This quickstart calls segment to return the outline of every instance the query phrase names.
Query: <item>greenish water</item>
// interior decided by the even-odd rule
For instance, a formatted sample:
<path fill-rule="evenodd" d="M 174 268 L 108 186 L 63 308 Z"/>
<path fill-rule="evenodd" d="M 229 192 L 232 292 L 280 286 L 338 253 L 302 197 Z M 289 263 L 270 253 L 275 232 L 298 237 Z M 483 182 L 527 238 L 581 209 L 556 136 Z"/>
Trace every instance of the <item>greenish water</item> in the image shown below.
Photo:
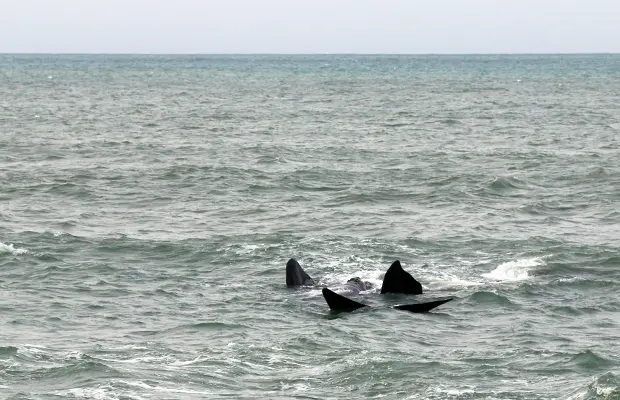
<path fill-rule="evenodd" d="M 317 399 L 620 399 L 620 56 L 102 56 L 0 55 L 0 397 L 11 399 L 215 399 L 294 398 Z M 292 256 L 322 285 L 334 286 L 355 275 L 379 284 L 387 267 L 396 259 L 421 282 L 428 297 L 453 296 L 457 299 L 423 315 L 376 307 L 349 314 L 330 314 L 318 288 L 286 289 L 283 267 Z M 368 293 L 368 301 L 380 301 L 376 293 Z"/>

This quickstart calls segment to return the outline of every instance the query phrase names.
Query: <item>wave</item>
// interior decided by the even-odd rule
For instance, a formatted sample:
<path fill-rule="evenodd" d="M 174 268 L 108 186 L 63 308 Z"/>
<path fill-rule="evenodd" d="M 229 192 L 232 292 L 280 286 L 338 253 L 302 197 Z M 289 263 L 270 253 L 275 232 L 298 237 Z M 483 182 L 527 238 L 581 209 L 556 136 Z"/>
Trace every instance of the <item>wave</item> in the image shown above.
<path fill-rule="evenodd" d="M 554 313 L 565 315 L 571 317 L 575 317 L 581 315 L 585 313 L 592 313 L 596 311 L 596 309 L 590 308 L 579 308 L 571 306 L 556 306 L 549 309 Z"/>
<path fill-rule="evenodd" d="M 572 288 L 572 290 L 582 290 L 593 289 L 600 290 L 604 288 L 612 288 L 619 283 L 615 280 L 603 279 L 585 276 L 575 276 L 571 277 L 565 277 L 549 282 L 540 283 L 551 288 L 556 288 L 564 291 L 567 288 Z"/>
<path fill-rule="evenodd" d="M 0 243 L 0 254 L 5 253 L 10 253 L 14 255 L 19 255 L 27 253 L 28 251 L 27 249 L 19 248 L 15 248 L 13 244 L 8 244 L 8 245 L 1 242 Z"/>
<path fill-rule="evenodd" d="M 469 298 L 469 300 L 477 304 L 492 304 L 499 305 L 508 306 L 513 304 L 508 298 L 502 295 L 498 294 L 494 292 L 484 291 L 479 291 L 472 294 Z"/>
<path fill-rule="evenodd" d="M 18 348 L 13 346 L 0 346 L 0 357 L 12 356 L 16 354 L 17 354 Z"/>
<path fill-rule="evenodd" d="M 559 201 L 555 200 L 556 201 L 538 201 L 524 206 L 519 210 L 524 213 L 532 215 L 548 215 L 553 213 L 558 214 L 564 214 L 573 211 L 580 210 L 584 210 L 591 206 L 588 202 L 578 203 L 563 203 Z"/>
<path fill-rule="evenodd" d="M 586 369 L 596 369 L 608 367 L 611 363 L 610 361 L 596 354 L 589 350 L 584 351 L 575 355 L 571 358 L 571 362 L 580 367 Z"/>
<path fill-rule="evenodd" d="M 604 258 L 602 259 L 597 262 L 597 265 L 605 267 L 616 267 L 620 266 L 620 256 L 610 256 L 612 257 Z"/>
<path fill-rule="evenodd" d="M 516 177 L 497 177 L 492 180 L 488 186 L 488 188 L 495 192 L 501 192 L 513 190 L 518 189 L 528 189 L 529 185 L 524 181 Z"/>
<path fill-rule="evenodd" d="M 620 378 L 610 372 L 595 378 L 583 388 L 577 390 L 565 399 L 567 400 L 620 400 Z"/>
<path fill-rule="evenodd" d="M 141 331 L 142 334 L 149 335 L 163 334 L 165 333 L 181 331 L 188 331 L 195 332 L 201 330 L 213 331 L 222 332 L 226 332 L 232 330 L 245 330 L 249 329 L 249 326 L 241 324 L 221 322 L 201 322 L 190 324 L 184 324 L 169 328 L 158 331 Z"/>
<path fill-rule="evenodd" d="M 122 375 L 119 371 L 101 362 L 90 360 L 86 356 L 85 359 L 76 360 L 65 365 L 57 367 L 45 368 L 41 368 L 35 371 L 34 374 L 38 379 L 46 379 L 55 380 L 60 379 L 67 380 L 71 379 L 89 381 L 96 379 L 96 377 L 118 377 Z"/>
<path fill-rule="evenodd" d="M 393 128 L 404 127 L 414 125 L 413 123 L 409 122 L 385 122 L 380 125 L 384 127 Z"/>

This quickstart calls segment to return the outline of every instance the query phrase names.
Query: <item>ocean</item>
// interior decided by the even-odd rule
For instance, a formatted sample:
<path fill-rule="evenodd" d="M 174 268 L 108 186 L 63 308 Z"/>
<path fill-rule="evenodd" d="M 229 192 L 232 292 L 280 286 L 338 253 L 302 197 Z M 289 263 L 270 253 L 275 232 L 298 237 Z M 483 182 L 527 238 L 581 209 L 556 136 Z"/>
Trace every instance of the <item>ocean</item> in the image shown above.
<path fill-rule="evenodd" d="M 620 399 L 620 55 L 391 56 L 387 55 L 255 55 L 172 56 L 160 55 L 22 55 L 0 54 L 0 398 L 21 399 Z M 356 276 L 380 285 L 385 271 L 395 259 L 423 285 L 426 299 L 451 296 L 456 299 L 422 315 L 379 306 L 348 313 L 331 313 L 320 292 Z M 319 285 L 293 289 L 285 286 L 285 264 L 293 256 Z M 359 297 L 380 306 L 383 297 L 373 290 Z"/>

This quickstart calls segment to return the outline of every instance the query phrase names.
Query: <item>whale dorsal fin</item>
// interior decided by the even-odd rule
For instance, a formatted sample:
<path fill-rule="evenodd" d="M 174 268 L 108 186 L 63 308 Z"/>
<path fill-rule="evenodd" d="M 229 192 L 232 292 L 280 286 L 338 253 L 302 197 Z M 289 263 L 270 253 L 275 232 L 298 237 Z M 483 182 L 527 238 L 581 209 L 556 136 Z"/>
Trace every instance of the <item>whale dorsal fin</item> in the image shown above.
<path fill-rule="evenodd" d="M 286 269 L 286 286 L 292 286 L 313 285 L 314 281 L 301 267 L 297 261 L 293 257 L 287 262 Z"/>
<path fill-rule="evenodd" d="M 399 261 L 397 259 L 390 267 L 385 274 L 381 290 L 381 294 L 390 293 L 415 294 L 422 294 L 422 285 L 417 281 L 407 272 L 403 269 Z"/>

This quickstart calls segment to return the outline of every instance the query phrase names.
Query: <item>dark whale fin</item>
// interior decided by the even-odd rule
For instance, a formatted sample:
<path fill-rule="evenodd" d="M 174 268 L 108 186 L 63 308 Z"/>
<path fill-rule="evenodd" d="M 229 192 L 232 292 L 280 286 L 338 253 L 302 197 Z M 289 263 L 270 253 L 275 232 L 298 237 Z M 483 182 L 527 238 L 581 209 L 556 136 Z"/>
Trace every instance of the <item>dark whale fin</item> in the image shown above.
<path fill-rule="evenodd" d="M 352 311 L 363 307 L 367 307 L 367 305 L 357 302 L 346 297 L 340 295 L 334 292 L 327 288 L 323 288 L 322 293 L 328 305 L 332 310 L 347 311 Z"/>
<path fill-rule="evenodd" d="M 399 261 L 397 259 L 390 267 L 385 274 L 381 290 L 381 294 L 390 293 L 415 294 L 422 294 L 422 285 L 417 281 L 407 272 L 403 270 Z"/>
<path fill-rule="evenodd" d="M 327 288 L 322 289 L 323 296 L 331 310 L 340 311 L 353 311 L 357 309 L 370 306 L 360 303 L 334 292 Z M 441 305 L 453 300 L 453 298 L 448 298 L 424 303 L 408 304 L 392 306 L 396 309 L 417 313 L 425 313 Z"/>
<path fill-rule="evenodd" d="M 286 269 L 286 286 L 292 286 L 313 285 L 314 281 L 301 267 L 297 261 L 293 257 L 287 262 Z"/>
<path fill-rule="evenodd" d="M 397 305 L 393 307 L 400 310 L 409 311 L 415 313 L 424 313 L 429 311 L 441 305 L 453 300 L 453 298 L 449 298 L 445 299 L 439 300 L 423 303 L 411 304 L 401 305 Z"/>

